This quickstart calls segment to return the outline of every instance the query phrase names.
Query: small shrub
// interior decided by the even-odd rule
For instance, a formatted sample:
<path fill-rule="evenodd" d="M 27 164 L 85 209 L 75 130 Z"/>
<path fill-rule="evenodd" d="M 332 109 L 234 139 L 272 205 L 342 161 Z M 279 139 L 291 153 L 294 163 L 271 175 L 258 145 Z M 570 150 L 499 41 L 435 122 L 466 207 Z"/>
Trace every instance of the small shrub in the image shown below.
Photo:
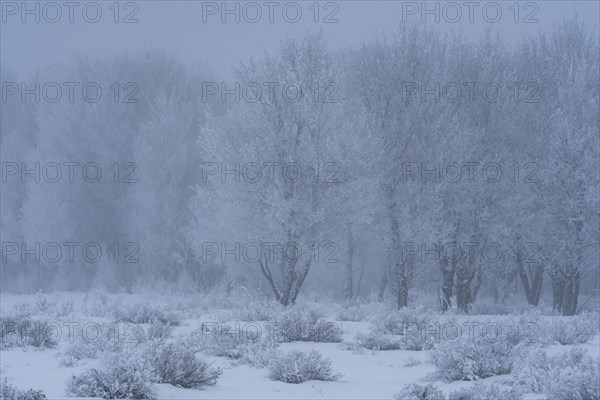
<path fill-rule="evenodd" d="M 578 400 L 582 399 L 589 400 L 600 400 L 600 384 L 598 378 L 600 375 L 600 369 L 598 364 L 590 359 L 580 367 L 572 367 L 566 368 L 559 374 L 555 375 L 556 379 L 549 382 L 547 392 L 548 400 Z"/>
<path fill-rule="evenodd" d="M 400 347 L 402 349 L 415 351 L 428 350 L 432 348 L 435 342 L 435 338 L 430 329 L 432 326 L 432 318 L 424 313 L 424 309 L 414 309 L 404 308 L 390 313 L 389 313 L 375 320 L 372 326 L 373 332 L 388 335 L 395 335 L 399 337 Z"/>
<path fill-rule="evenodd" d="M 232 319 L 246 322 L 253 321 L 271 321 L 276 313 L 276 309 L 281 306 L 274 302 L 251 297 L 246 301 L 241 303 L 240 306 L 232 309 Z"/>
<path fill-rule="evenodd" d="M 469 388 L 462 388 L 449 394 L 448 400 L 478 400 L 482 399 L 505 400 L 522 400 L 523 396 L 521 392 L 513 388 L 508 388 L 497 383 L 489 384 L 476 383 L 475 385 Z"/>
<path fill-rule="evenodd" d="M 241 332 L 237 335 L 227 334 L 233 332 L 233 328 L 228 327 L 225 323 L 220 326 L 221 331 L 202 331 L 203 327 L 193 332 L 191 336 L 187 341 L 190 346 L 208 355 L 220 357 L 225 357 L 230 360 L 234 360 L 237 364 L 248 364 L 257 367 L 266 367 L 277 352 L 279 345 L 274 336 L 269 334 L 252 335 Z"/>
<path fill-rule="evenodd" d="M 33 320 L 23 316 L 7 316 L 0 318 L 0 349 L 8 349 L 16 347 L 22 347 L 31 346 L 41 348 L 51 348 L 56 347 L 57 343 L 55 336 L 56 330 L 54 324 L 49 324 L 43 321 Z"/>
<path fill-rule="evenodd" d="M 0 386 L 0 399 L 5 400 L 45 400 L 47 399 L 43 392 L 39 390 L 35 390 L 31 389 L 27 390 L 22 390 L 17 388 L 8 382 L 6 377 L 4 381 Z"/>
<path fill-rule="evenodd" d="M 403 365 L 405 367 L 412 367 L 417 366 L 422 364 L 423 363 L 419 360 L 411 357 L 407 359 L 406 360 Z"/>
<path fill-rule="evenodd" d="M 59 353 L 60 365 L 66 367 L 72 367 L 78 364 L 79 360 L 84 359 L 96 359 L 106 352 L 115 352 L 120 351 L 127 347 L 132 347 L 147 340 L 144 331 L 141 326 L 130 324 L 123 326 L 116 324 L 102 323 L 104 324 L 95 324 L 93 329 L 82 328 L 74 332 L 74 338 L 69 338 L 70 342 L 63 352 Z"/>
<path fill-rule="evenodd" d="M 153 340 L 164 341 L 168 339 L 171 335 L 173 328 L 169 322 L 165 323 L 158 321 L 154 321 L 144 330 L 144 339 L 149 340 Z"/>
<path fill-rule="evenodd" d="M 339 345 L 338 348 L 342 350 L 347 350 L 352 351 L 353 354 L 359 354 L 361 355 L 366 354 L 370 351 L 372 355 L 373 354 L 377 354 L 377 350 L 369 350 L 364 347 L 363 347 L 356 341 L 352 342 L 344 342 Z"/>
<path fill-rule="evenodd" d="M 333 373 L 330 360 L 326 358 L 324 359 L 319 352 L 313 350 L 308 353 L 297 351 L 292 351 L 288 353 L 282 354 L 273 359 L 269 366 L 270 370 L 270 378 L 273 380 L 297 384 L 311 380 L 332 381 L 336 381 L 340 379 L 341 375 Z"/>
<path fill-rule="evenodd" d="M 379 351 L 396 350 L 401 349 L 400 339 L 396 337 L 386 334 L 379 332 L 374 332 L 372 331 L 367 334 L 359 333 L 355 336 L 357 346 L 367 349 L 375 351 Z"/>
<path fill-rule="evenodd" d="M 103 359 L 101 368 L 90 369 L 79 375 L 73 375 L 67 385 L 67 392 L 70 396 L 81 397 L 98 397 L 106 399 L 155 399 L 156 395 L 155 391 L 151 384 L 151 378 L 148 372 L 148 366 L 144 363 L 132 352 L 126 353 L 114 353 Z"/>
<path fill-rule="evenodd" d="M 119 321 L 139 324 L 144 323 L 154 323 L 156 320 L 163 324 L 169 324 L 172 326 L 179 326 L 180 322 L 180 318 L 173 313 L 162 310 L 155 306 L 154 306 L 147 302 L 143 302 L 131 305 L 124 305 L 117 308 L 114 312 L 114 317 Z"/>
<path fill-rule="evenodd" d="M 387 313 L 382 317 L 373 322 L 373 330 L 394 335 L 403 335 L 412 334 L 417 330 L 421 329 L 431 322 L 431 317 L 426 314 L 422 309 L 410 309 L 405 307 L 399 310 Z"/>
<path fill-rule="evenodd" d="M 52 301 L 48 300 L 46 295 L 44 295 L 40 292 L 38 292 L 36 301 L 34 305 L 34 309 L 36 313 L 43 314 L 53 314 L 56 312 L 57 304 L 56 300 Z"/>
<path fill-rule="evenodd" d="M 469 314 L 476 315 L 509 315 L 515 310 L 509 306 L 505 304 L 500 303 L 496 303 L 488 300 L 479 300 L 476 302 L 471 304 L 469 308 Z"/>
<path fill-rule="evenodd" d="M 437 368 L 437 373 L 441 378 L 449 381 L 466 380 L 475 380 L 510 373 L 512 367 L 514 346 L 508 339 L 501 339 L 493 342 L 481 339 L 473 339 L 473 340 L 461 338 L 458 342 L 444 342 L 437 344 L 432 352 L 432 362 Z"/>
<path fill-rule="evenodd" d="M 431 384 L 426 385 L 426 386 L 418 384 L 408 384 L 398 393 L 394 397 L 395 400 L 445 400 L 445 397 L 442 391 L 441 391 Z"/>
<path fill-rule="evenodd" d="M 337 312 L 337 319 L 341 321 L 350 321 L 355 322 L 366 321 L 378 315 L 382 315 L 386 312 L 386 308 L 384 303 L 378 302 L 370 302 L 372 303 L 360 304 L 352 304 L 354 303 L 345 304 L 343 308 Z"/>
<path fill-rule="evenodd" d="M 598 314 L 589 312 L 570 317 L 550 317 L 542 323 L 543 330 L 549 342 L 558 343 L 562 345 L 571 345 L 584 343 L 588 341 L 593 337 L 598 334 L 599 325 Z"/>
<path fill-rule="evenodd" d="M 584 399 L 595 400 L 600 399 L 600 383 L 598 379 L 600 372 L 600 362 L 588 356 L 582 348 L 574 348 L 569 351 L 555 356 L 549 356 L 541 349 L 533 349 L 520 355 L 515 362 L 513 380 L 527 390 L 539 393 L 546 392 L 551 400 L 557 399 L 574 400 Z"/>
<path fill-rule="evenodd" d="M 98 358 L 100 352 L 98 348 L 90 344 L 79 341 L 71 344 L 62 352 L 58 354 L 59 360 L 59 365 L 63 367 L 72 367 L 77 366 L 80 360 L 85 359 L 94 359 Z"/>
<path fill-rule="evenodd" d="M 535 345 L 544 342 L 543 334 L 541 331 L 542 327 L 540 321 L 539 314 L 533 313 L 526 314 L 513 317 L 508 317 L 500 324 L 495 325 L 500 329 L 503 336 L 511 343 L 516 346 L 519 345 Z"/>
<path fill-rule="evenodd" d="M 277 356 L 278 352 L 279 343 L 266 340 L 262 340 L 249 343 L 241 347 L 240 351 L 240 355 L 235 361 L 236 364 L 247 364 L 253 366 L 253 367 L 264 368 L 268 367 L 271 361 Z"/>
<path fill-rule="evenodd" d="M 520 317 L 509 318 L 501 323 L 490 321 L 484 323 L 475 321 L 463 321 L 463 325 L 473 325 L 473 332 L 469 327 L 469 333 L 463 333 L 454 340 L 445 340 L 437 343 L 432 353 L 432 360 L 438 369 L 438 375 L 442 378 L 450 381 L 461 380 L 476 380 L 497 375 L 502 375 L 510 373 L 513 366 L 514 356 L 519 350 L 536 343 L 538 327 L 531 317 L 519 316 Z"/>
<path fill-rule="evenodd" d="M 55 316 L 58 318 L 65 317 L 72 315 L 74 311 L 74 305 L 72 301 L 63 301 L 59 302 L 56 308 Z"/>
<path fill-rule="evenodd" d="M 338 312 L 337 316 L 338 320 L 343 321 L 348 321 L 357 322 L 364 321 L 367 316 L 364 309 L 357 305 L 345 307 Z"/>
<path fill-rule="evenodd" d="M 49 300 L 45 294 L 38 292 L 34 303 L 19 303 L 14 306 L 14 309 L 17 314 L 21 316 L 41 315 L 48 316 L 52 316 L 58 318 L 70 315 L 74 309 L 72 301 L 67 301 Z"/>
<path fill-rule="evenodd" d="M 29 303 L 18 303 L 14 305 L 14 311 L 17 316 L 23 317 L 27 317 L 32 315 L 35 313 L 34 310 L 33 305 Z"/>
<path fill-rule="evenodd" d="M 315 342 L 342 342 L 342 331 L 336 324 L 325 320 L 320 313 L 314 310 L 305 310 L 298 307 L 293 307 L 287 310 L 276 319 L 278 331 L 281 341 L 286 342 L 300 341 Z"/>
<path fill-rule="evenodd" d="M 95 289 L 86 293 L 83 302 L 82 307 L 84 314 L 88 316 L 99 317 L 105 317 L 109 316 L 112 312 L 112 306 L 109 301 L 108 294 L 103 290 Z"/>
<path fill-rule="evenodd" d="M 181 388 L 193 388 L 198 389 L 207 386 L 214 386 L 222 372 L 220 368 L 211 368 L 210 364 L 196 357 L 193 351 L 183 342 L 178 342 L 170 344 L 160 344 L 152 348 L 150 352 L 149 359 L 154 378 L 157 383 L 168 383 Z"/>
<path fill-rule="evenodd" d="M 435 344 L 435 336 L 426 330 L 422 330 L 414 334 L 406 334 L 402 336 L 400 341 L 402 349 L 407 350 L 416 351 L 429 350 L 433 348 Z"/>

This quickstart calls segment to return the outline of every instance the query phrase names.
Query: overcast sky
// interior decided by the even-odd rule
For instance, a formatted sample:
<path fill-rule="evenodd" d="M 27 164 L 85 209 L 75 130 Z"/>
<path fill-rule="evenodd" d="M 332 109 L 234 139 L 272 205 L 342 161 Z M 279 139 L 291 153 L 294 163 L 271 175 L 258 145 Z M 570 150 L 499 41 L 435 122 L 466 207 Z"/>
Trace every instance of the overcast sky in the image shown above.
<path fill-rule="evenodd" d="M 183 1 L 151 1 L 121 2 L 118 15 L 112 1 L 77 2 L 72 6 L 66 6 L 62 0 L 49 5 L 42 2 L 29 1 L 26 6 L 35 12 L 25 14 L 21 2 L 2 1 L 1 48 L 2 65 L 18 73 L 19 78 L 24 79 L 37 69 L 63 61 L 74 51 L 83 51 L 99 57 L 106 57 L 117 51 L 154 48 L 171 50 L 190 66 L 202 61 L 218 77 L 228 77 L 232 63 L 276 46 L 281 37 L 302 35 L 307 30 L 324 29 L 332 49 L 355 44 L 384 32 L 390 32 L 399 23 L 422 23 L 420 18 L 425 17 L 428 24 L 443 29 L 463 29 L 468 35 L 474 35 L 488 27 L 501 31 L 508 40 L 513 41 L 524 33 L 547 29 L 563 17 L 578 14 L 579 18 L 595 28 L 598 33 L 599 1 L 557 1 L 519 2 L 517 8 L 514 1 L 476 2 L 470 7 L 464 0 L 452 3 L 427 1 L 428 9 L 433 10 L 438 6 L 439 13 L 422 15 L 423 2 L 383 1 L 356 1 L 320 2 L 316 8 L 313 1 L 289 2 L 240 2 L 238 6 L 240 22 L 235 22 L 236 14 L 222 15 L 223 2 Z M 227 8 L 234 9 L 237 2 L 227 2 Z M 139 22 L 123 23 L 126 18 Z M 256 3 L 263 15 L 258 17 Z M 102 13 L 97 16 L 97 3 Z M 298 4 L 302 15 L 297 15 Z"/>

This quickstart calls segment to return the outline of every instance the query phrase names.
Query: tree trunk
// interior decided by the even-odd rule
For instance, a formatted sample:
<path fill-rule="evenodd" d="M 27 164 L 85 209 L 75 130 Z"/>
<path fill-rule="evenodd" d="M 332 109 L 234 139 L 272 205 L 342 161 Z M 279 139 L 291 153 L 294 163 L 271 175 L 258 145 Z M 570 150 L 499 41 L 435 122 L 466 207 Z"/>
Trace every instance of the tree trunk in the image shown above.
<path fill-rule="evenodd" d="M 501 303 L 504 304 L 508 299 L 510 295 L 511 289 L 512 284 L 514 283 L 518 273 L 516 269 L 511 269 L 507 275 L 507 278 L 503 290 L 501 298 Z"/>
<path fill-rule="evenodd" d="M 478 269 L 476 273 L 475 274 L 475 284 L 473 285 L 472 292 L 471 302 L 475 302 L 477 298 L 477 295 L 482 283 L 482 275 L 480 270 Z"/>
<path fill-rule="evenodd" d="M 378 301 L 383 303 L 384 299 L 385 291 L 387 287 L 389 280 L 388 273 L 387 271 L 383 271 L 381 277 L 379 286 L 378 291 Z"/>
<path fill-rule="evenodd" d="M 457 306 L 460 312 L 468 313 L 470 306 L 470 304 L 474 302 L 477 291 L 478 290 L 482 280 L 480 271 L 478 267 L 475 267 L 474 261 L 470 257 L 461 264 L 460 261 L 454 264 L 456 279 L 456 296 Z M 472 281 L 477 276 L 476 285 L 472 288 Z"/>
<path fill-rule="evenodd" d="M 580 282 L 581 276 L 578 267 L 573 267 L 573 265 L 568 265 L 565 272 L 559 266 L 554 266 L 551 273 L 553 294 L 553 309 L 561 313 L 565 316 L 574 316 L 577 312 L 579 291 L 580 289 Z"/>
<path fill-rule="evenodd" d="M 310 269 L 312 259 L 309 257 L 300 271 L 297 270 L 298 259 L 299 255 L 294 253 L 293 257 L 284 257 L 280 268 L 283 276 L 283 287 L 280 291 L 277 286 L 272 275 L 269 265 L 267 256 L 259 257 L 259 264 L 261 272 L 269 284 L 272 290 L 276 300 L 284 306 L 286 306 L 294 304 L 308 273 Z"/>
<path fill-rule="evenodd" d="M 308 273 L 310 269 L 311 263 L 311 258 L 309 257 L 306 262 L 302 271 L 296 274 L 296 278 L 294 282 L 293 288 L 290 295 L 288 305 L 294 304 L 303 284 Z"/>
<path fill-rule="evenodd" d="M 579 291 L 580 285 L 580 275 L 578 269 L 571 266 L 569 266 L 567 272 L 568 273 L 563 273 L 563 279 L 565 282 L 564 284 L 563 295 L 562 314 L 565 316 L 571 316 L 575 315 L 577 311 Z"/>
<path fill-rule="evenodd" d="M 472 302 L 471 281 L 473 277 L 472 273 L 469 272 L 465 266 L 459 266 L 456 270 L 456 295 L 457 307 L 459 311 L 464 313 L 468 313 L 469 307 Z"/>
<path fill-rule="evenodd" d="M 553 304 L 553 309 L 558 312 L 562 312 L 563 299 L 564 295 L 564 281 L 559 271 L 559 266 L 553 266 L 551 273 L 552 282 Z"/>
<path fill-rule="evenodd" d="M 363 251 L 363 255 L 360 272 L 357 283 L 356 288 L 356 296 L 357 300 L 360 297 L 361 285 L 363 277 L 366 264 L 366 258 L 367 254 L 366 249 Z"/>
<path fill-rule="evenodd" d="M 535 264 L 531 288 L 530 289 L 530 297 L 528 300 L 529 304 L 536 306 L 539 304 L 539 300 L 541 296 L 542 289 L 543 277 L 544 268 L 542 264 Z"/>
<path fill-rule="evenodd" d="M 412 267 L 411 260 L 405 260 L 402 252 L 401 243 L 399 222 L 397 214 L 397 207 L 396 200 L 391 191 L 389 213 L 392 241 L 392 246 L 391 261 L 394 269 L 393 272 L 394 281 L 397 291 L 397 302 L 398 308 L 407 307 L 409 284 L 411 277 L 411 269 Z"/>
<path fill-rule="evenodd" d="M 526 261 L 524 260 L 525 256 L 523 253 L 520 243 L 520 237 L 517 235 L 517 242 L 519 247 L 516 253 L 516 260 L 518 273 L 524 289 L 525 294 L 528 304 L 535 306 L 539 305 L 539 299 L 540 299 L 543 280 L 543 266 L 541 263 L 535 262 L 535 266 L 531 266 L 532 263 L 528 263 L 526 270 L 525 265 Z"/>
<path fill-rule="evenodd" d="M 348 223 L 347 228 L 347 254 L 348 256 L 346 268 L 346 277 L 345 298 L 349 300 L 353 298 L 354 293 L 353 292 L 353 256 L 354 246 L 353 248 L 352 225 Z"/>
<path fill-rule="evenodd" d="M 463 282 L 457 282 L 457 307 L 460 312 L 464 313 L 468 313 L 471 300 L 471 295 L 469 286 Z"/>
<path fill-rule="evenodd" d="M 451 308 L 451 298 L 453 293 L 454 277 L 454 270 L 450 264 L 447 259 L 440 259 L 440 267 L 442 272 L 442 276 L 443 280 L 441 292 L 442 297 L 441 301 L 442 305 L 442 311 L 443 313 L 447 311 Z"/>
<path fill-rule="evenodd" d="M 397 273 L 397 279 L 396 279 L 398 287 L 397 288 L 397 308 L 400 309 L 404 307 L 407 307 L 408 303 L 408 283 L 409 279 L 403 272 L 401 273 Z M 398 272 L 404 271 L 405 265 L 397 264 Z"/>

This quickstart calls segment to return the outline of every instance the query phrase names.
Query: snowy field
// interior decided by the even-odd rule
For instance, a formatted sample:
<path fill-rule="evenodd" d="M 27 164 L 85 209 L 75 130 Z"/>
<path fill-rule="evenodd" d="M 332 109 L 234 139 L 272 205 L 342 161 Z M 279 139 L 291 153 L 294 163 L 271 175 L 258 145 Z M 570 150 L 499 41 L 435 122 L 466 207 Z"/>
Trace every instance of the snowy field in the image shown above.
<path fill-rule="evenodd" d="M 475 2 L 374 0 L 254 1 L 138 0 L 104 1 L 0 1 L 0 134 L 0 400 L 110 399 L 187 400 L 231 399 L 448 400 L 600 400 L 600 83 L 599 1 L 580 0 Z"/>
<path fill-rule="evenodd" d="M 419 384 L 423 390 L 432 384 L 444 394 L 430 392 L 426 397 L 397 397 L 412 399 L 441 399 L 440 395 L 455 399 L 483 399 L 481 393 L 505 399 L 597 399 L 600 350 L 597 312 L 573 317 L 554 316 L 540 311 L 523 310 L 507 315 L 443 315 L 424 308 L 396 311 L 381 303 L 336 305 L 332 303 L 303 302 L 286 310 L 272 302 L 247 295 L 231 296 L 180 297 L 177 301 L 163 302 L 157 296 L 113 295 L 98 291 L 89 293 L 66 293 L 2 296 L 2 334 L 1 375 L 17 388 L 41 390 L 48 399 L 74 397 L 68 392 L 69 382 L 93 368 L 113 375 L 112 386 L 135 393 L 137 386 L 144 387 L 146 394 L 134 398 L 155 397 L 161 399 L 239 399 L 250 398 L 273 399 L 391 399 L 409 384 Z M 194 389 L 185 389 L 185 379 L 174 385 L 150 376 L 146 356 L 170 345 L 179 361 L 187 350 L 210 365 L 202 373 L 221 370 L 216 380 Z M 294 350 L 306 353 L 317 351 L 326 362 L 320 367 L 312 358 L 306 371 L 298 364 L 284 360 L 282 376 L 294 379 L 304 374 L 317 373 L 313 378 L 301 383 L 285 383 L 272 377 L 277 358 Z M 124 379 L 123 372 L 130 375 L 141 374 L 130 380 Z M 125 370 L 112 369 L 122 362 Z M 157 362 L 168 364 L 168 357 Z M 176 368 L 188 368 L 175 362 Z"/>

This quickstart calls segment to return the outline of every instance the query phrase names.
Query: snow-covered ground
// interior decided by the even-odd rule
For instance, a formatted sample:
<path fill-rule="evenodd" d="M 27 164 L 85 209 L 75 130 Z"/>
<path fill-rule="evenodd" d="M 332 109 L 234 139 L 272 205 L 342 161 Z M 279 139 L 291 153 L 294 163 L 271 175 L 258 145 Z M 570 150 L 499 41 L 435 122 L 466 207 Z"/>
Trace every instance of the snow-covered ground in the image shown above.
<path fill-rule="evenodd" d="M 354 341 L 357 333 L 369 333 L 375 315 L 367 316 L 364 321 L 338 321 L 335 305 L 323 305 L 322 309 L 329 321 L 333 322 L 343 330 L 343 342 L 332 343 L 298 342 L 281 343 L 279 350 L 284 351 L 296 350 L 305 351 L 315 350 L 330 359 L 333 371 L 343 375 L 338 381 L 331 382 L 312 380 L 298 384 L 292 384 L 270 380 L 268 369 L 235 363 L 223 357 L 214 357 L 200 352 L 196 355 L 213 363 L 213 367 L 219 367 L 224 371 L 215 386 L 206 387 L 201 390 L 178 388 L 169 384 L 155 384 L 158 399 L 242 399 L 246 398 L 269 399 L 391 399 L 405 385 L 410 383 L 433 384 L 447 394 L 460 388 L 474 385 L 471 381 L 447 382 L 436 376 L 436 366 L 432 363 L 431 350 L 416 351 L 404 350 L 374 351 L 366 349 L 349 348 Z M 57 346 L 53 348 L 23 347 L 5 348 L 0 352 L 2 378 L 21 389 L 41 389 L 48 399 L 67 398 L 67 382 L 72 376 L 99 365 L 99 359 L 83 359 L 74 367 L 61 366 L 60 355 L 70 343 L 65 327 L 74 322 L 82 324 L 86 322 L 109 323 L 115 321 L 112 316 L 89 315 L 92 303 L 98 302 L 82 293 L 57 293 L 46 295 L 1 295 L 2 317 L 18 312 L 29 314 L 30 318 L 51 322 L 64 328 Z M 229 315 L 235 315 L 235 310 L 207 310 L 206 305 L 194 306 L 194 301 L 182 300 L 180 304 L 170 306 L 156 302 L 157 306 L 173 309 L 182 317 L 181 324 L 173 329 L 170 340 L 188 337 L 204 323 L 221 322 Z M 149 299 L 133 295 L 104 295 L 107 302 L 103 305 L 108 309 L 118 304 L 135 304 Z M 438 316 L 460 324 L 464 321 L 492 321 L 500 323 L 512 316 Z M 577 345 L 596 359 L 600 359 L 600 338 L 597 334 L 585 343 Z M 541 347 L 550 355 L 558 354 L 574 346 L 548 343 Z M 507 382 L 512 375 L 500 375 L 481 380 L 485 382 Z M 545 394 L 524 391 L 524 399 L 545 399 Z M 559 317 L 538 315 L 539 320 L 546 320 Z M 73 309 L 64 305 L 73 303 Z M 245 320 L 242 324 L 252 324 Z"/>

